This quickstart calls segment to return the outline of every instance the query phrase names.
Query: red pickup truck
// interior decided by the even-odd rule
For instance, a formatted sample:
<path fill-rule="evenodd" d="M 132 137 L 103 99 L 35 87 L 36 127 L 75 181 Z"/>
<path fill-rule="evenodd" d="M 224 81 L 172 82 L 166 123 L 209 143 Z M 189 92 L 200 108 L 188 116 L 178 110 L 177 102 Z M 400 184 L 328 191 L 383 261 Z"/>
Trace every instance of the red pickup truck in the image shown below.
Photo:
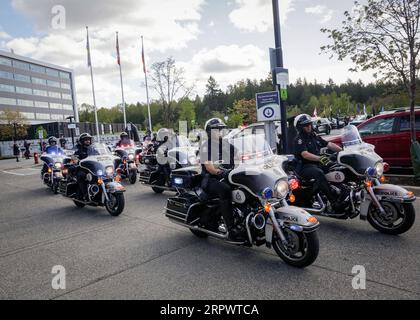
<path fill-rule="evenodd" d="M 361 136 L 364 141 L 375 146 L 375 150 L 390 166 L 395 168 L 400 167 L 412 167 L 410 149 L 410 113 L 408 109 L 395 110 L 379 115 L 368 120 L 357 126 Z M 416 121 L 417 139 L 420 143 L 420 109 L 418 106 L 415 111 L 416 117 Z M 334 136 L 325 139 L 331 142 L 341 145 L 341 136 Z"/>

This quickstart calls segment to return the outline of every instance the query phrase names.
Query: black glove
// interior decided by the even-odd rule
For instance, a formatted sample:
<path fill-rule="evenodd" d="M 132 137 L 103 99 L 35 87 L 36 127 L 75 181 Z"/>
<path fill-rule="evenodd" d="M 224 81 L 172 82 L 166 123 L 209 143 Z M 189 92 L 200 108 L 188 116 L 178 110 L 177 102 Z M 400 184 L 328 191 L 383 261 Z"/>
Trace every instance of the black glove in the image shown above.
<path fill-rule="evenodd" d="M 230 172 L 230 170 L 224 169 L 219 169 L 220 171 L 218 177 L 221 181 L 223 179 L 227 180 L 229 176 Z"/>
<path fill-rule="evenodd" d="M 333 165 L 333 163 L 328 156 L 324 155 L 322 157 L 321 155 L 320 161 L 321 165 L 326 166 L 324 167 L 328 167 L 332 165 Z"/>

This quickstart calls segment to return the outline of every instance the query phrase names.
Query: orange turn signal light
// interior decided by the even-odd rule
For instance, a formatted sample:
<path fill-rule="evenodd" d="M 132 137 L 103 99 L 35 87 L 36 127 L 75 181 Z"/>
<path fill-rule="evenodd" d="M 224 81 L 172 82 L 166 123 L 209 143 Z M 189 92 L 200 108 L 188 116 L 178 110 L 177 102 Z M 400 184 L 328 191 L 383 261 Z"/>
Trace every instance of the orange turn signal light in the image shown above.
<path fill-rule="evenodd" d="M 314 224 L 318 222 L 317 218 L 313 216 L 312 216 L 306 220 L 309 221 L 307 222 Z"/>
<path fill-rule="evenodd" d="M 98 180 L 98 184 L 101 185 L 103 184 L 103 181 L 100 177 Z"/>
<path fill-rule="evenodd" d="M 380 182 L 383 183 L 387 182 L 386 181 L 386 180 L 385 176 L 381 176 L 380 178 Z"/>
<path fill-rule="evenodd" d="M 290 197 L 290 199 L 289 199 L 291 203 L 293 203 L 297 200 L 296 199 L 295 195 L 292 194 Z"/>
<path fill-rule="evenodd" d="M 271 204 L 270 203 L 266 203 L 264 206 L 264 210 L 267 214 L 268 213 L 271 211 Z"/>
<path fill-rule="evenodd" d="M 52 173 L 52 169 L 50 168 L 48 168 L 48 173 Z"/>
<path fill-rule="evenodd" d="M 412 191 L 408 192 L 407 191 L 407 196 L 410 197 L 414 197 L 414 192 L 410 192 Z"/>
<path fill-rule="evenodd" d="M 366 180 L 365 185 L 367 188 L 371 188 L 372 186 L 372 182 L 371 181 L 367 181 Z"/>

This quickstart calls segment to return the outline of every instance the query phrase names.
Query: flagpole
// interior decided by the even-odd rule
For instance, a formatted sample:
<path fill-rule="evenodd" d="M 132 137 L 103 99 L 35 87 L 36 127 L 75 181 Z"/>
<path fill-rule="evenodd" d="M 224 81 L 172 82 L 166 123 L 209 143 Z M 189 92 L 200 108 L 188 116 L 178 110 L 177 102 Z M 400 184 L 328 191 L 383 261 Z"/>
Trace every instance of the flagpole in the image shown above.
<path fill-rule="evenodd" d="M 117 42 L 117 50 L 118 60 L 120 75 L 121 89 L 122 97 L 122 101 L 124 120 L 124 128 L 127 128 L 127 124 L 126 109 L 125 101 L 124 97 L 123 80 L 122 73 L 122 69 L 120 57 L 119 46 L 118 36 L 118 32 L 116 32 Z"/>
<path fill-rule="evenodd" d="M 148 111 L 149 125 L 149 129 L 152 133 L 153 132 L 152 125 L 150 108 L 149 95 L 148 86 L 148 82 L 146 68 L 145 60 L 144 55 L 144 49 L 143 36 L 141 36 L 142 44 L 142 51 L 143 69 L 145 77 L 146 92 Z"/>
<path fill-rule="evenodd" d="M 97 140 L 99 144 L 100 142 L 99 126 L 98 119 L 97 108 L 96 101 L 94 84 L 93 73 L 93 69 L 91 59 L 90 50 L 89 37 L 88 26 L 86 26 L 87 34 L 87 40 L 88 60 L 88 65 L 90 68 L 91 79 L 92 89 L 93 99 L 95 115 L 96 128 L 97 134 Z"/>

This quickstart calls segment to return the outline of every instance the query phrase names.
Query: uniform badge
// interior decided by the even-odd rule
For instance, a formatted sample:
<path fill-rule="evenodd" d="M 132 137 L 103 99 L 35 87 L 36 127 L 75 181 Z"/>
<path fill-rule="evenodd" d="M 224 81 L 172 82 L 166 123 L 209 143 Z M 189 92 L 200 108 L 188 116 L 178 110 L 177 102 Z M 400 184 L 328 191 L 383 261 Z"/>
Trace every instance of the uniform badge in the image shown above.
<path fill-rule="evenodd" d="M 302 139 L 299 139 L 298 142 L 299 145 L 302 145 L 303 143 Z"/>

